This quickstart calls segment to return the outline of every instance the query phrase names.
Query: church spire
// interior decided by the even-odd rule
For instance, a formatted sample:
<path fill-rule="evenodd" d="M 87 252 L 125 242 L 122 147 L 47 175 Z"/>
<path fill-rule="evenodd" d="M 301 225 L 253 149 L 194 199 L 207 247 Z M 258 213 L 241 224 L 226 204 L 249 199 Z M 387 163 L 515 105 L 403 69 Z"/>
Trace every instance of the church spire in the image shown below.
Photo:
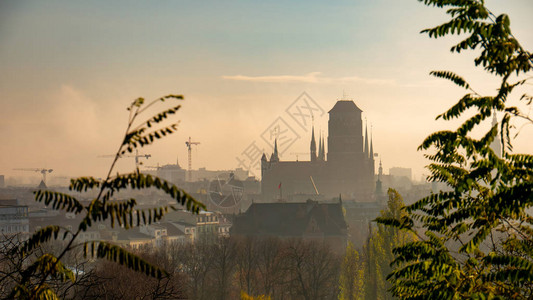
<path fill-rule="evenodd" d="M 279 162 L 279 157 L 277 143 L 277 137 L 275 140 L 274 147 L 274 151 L 271 157 L 270 161 L 273 162 Z"/>
<path fill-rule="evenodd" d="M 372 126 L 371 128 L 371 132 L 370 143 L 370 158 L 373 160 L 374 155 L 373 146 L 372 129 Z"/>
<path fill-rule="evenodd" d="M 376 190 L 375 192 L 378 197 L 382 196 L 383 195 L 382 186 L 382 179 L 383 171 L 381 159 L 380 160 L 378 178 L 376 184 Z"/>
<path fill-rule="evenodd" d="M 322 150 L 321 157 L 322 161 L 325 161 L 325 151 L 326 153 L 325 146 L 325 140 L 323 136 L 322 136 L 321 140 Z"/>
<path fill-rule="evenodd" d="M 318 156 L 318 160 L 323 160 L 321 159 L 322 157 L 323 148 L 322 141 L 322 133 L 320 133 L 319 138 L 319 143 L 318 141 L 319 145 Z"/>
<path fill-rule="evenodd" d="M 312 135 L 310 147 L 310 153 L 311 155 L 310 160 L 312 161 L 316 161 L 317 157 L 316 148 L 316 144 L 314 132 L 314 125 L 312 128 Z"/>
<path fill-rule="evenodd" d="M 319 141 L 319 145 L 318 160 L 323 161 L 325 161 L 325 151 L 324 138 L 321 131 Z"/>
<path fill-rule="evenodd" d="M 364 150 L 364 154 L 366 154 L 367 158 L 369 155 L 369 149 L 368 132 L 368 127 L 366 119 L 365 120 L 365 133 Z"/>
<path fill-rule="evenodd" d="M 372 131 L 372 127 L 371 125 L 370 143 L 370 155 L 369 155 L 371 166 L 371 173 L 373 177 L 375 173 L 375 164 L 374 157 L 373 142 Z"/>

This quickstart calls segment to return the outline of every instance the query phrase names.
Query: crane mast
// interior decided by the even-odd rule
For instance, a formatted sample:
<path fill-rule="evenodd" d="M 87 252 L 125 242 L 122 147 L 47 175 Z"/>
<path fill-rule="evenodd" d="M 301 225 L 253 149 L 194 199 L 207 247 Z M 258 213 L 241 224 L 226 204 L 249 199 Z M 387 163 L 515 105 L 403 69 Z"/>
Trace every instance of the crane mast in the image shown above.
<path fill-rule="evenodd" d="M 194 145 L 198 145 L 201 143 L 199 142 L 193 142 L 191 138 L 192 137 L 189 137 L 188 141 L 185 142 L 188 149 L 188 181 L 191 182 L 192 180 L 192 146 Z"/>

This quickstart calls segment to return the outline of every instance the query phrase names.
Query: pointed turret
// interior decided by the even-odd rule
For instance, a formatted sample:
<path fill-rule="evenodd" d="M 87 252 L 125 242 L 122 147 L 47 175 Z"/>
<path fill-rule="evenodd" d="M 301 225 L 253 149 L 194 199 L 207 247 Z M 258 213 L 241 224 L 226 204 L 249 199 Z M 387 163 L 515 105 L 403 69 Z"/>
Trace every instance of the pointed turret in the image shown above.
<path fill-rule="evenodd" d="M 277 137 L 275 140 L 274 151 L 274 153 L 273 153 L 275 157 L 279 160 L 279 156 L 277 142 Z"/>
<path fill-rule="evenodd" d="M 314 132 L 314 125 L 312 128 L 312 136 L 310 146 L 310 156 L 311 154 L 310 160 L 312 161 L 316 161 L 317 159 L 316 144 Z"/>
<path fill-rule="evenodd" d="M 376 184 L 376 192 L 375 192 L 377 196 L 381 196 L 383 195 L 382 186 L 382 180 L 381 180 L 383 173 L 383 171 L 381 159 L 380 160 L 378 175 L 378 178 Z"/>
<path fill-rule="evenodd" d="M 371 128 L 370 145 L 370 157 L 369 155 L 371 166 L 371 173 L 373 177 L 375 173 L 374 150 L 373 149 L 373 141 L 372 132 L 372 128 Z"/>
<path fill-rule="evenodd" d="M 319 147 L 318 145 L 319 150 L 318 151 L 318 155 L 317 159 L 320 161 L 322 157 L 322 150 L 323 152 L 322 143 L 322 136 L 320 132 L 319 139 L 319 143 L 318 141 Z"/>
<path fill-rule="evenodd" d="M 264 176 L 267 170 L 269 165 L 268 166 L 268 161 L 266 156 L 264 152 L 261 158 L 261 177 L 264 178 Z"/>
<path fill-rule="evenodd" d="M 279 157 L 277 143 L 277 139 L 276 137 L 274 147 L 274 151 L 272 155 L 271 154 L 270 162 L 279 162 Z"/>
<path fill-rule="evenodd" d="M 370 157 L 373 161 L 374 154 L 373 147 L 373 143 L 372 136 L 371 134 L 370 143 Z"/>
<path fill-rule="evenodd" d="M 368 158 L 369 156 L 369 150 L 368 133 L 368 126 L 366 120 L 365 122 L 365 132 L 364 149 L 364 153 Z"/>
<path fill-rule="evenodd" d="M 37 188 L 38 189 L 40 190 L 47 189 L 47 187 L 43 179 L 42 181 L 41 179 L 40 183 Z"/>
<path fill-rule="evenodd" d="M 321 132 L 319 143 L 319 150 L 320 148 L 318 155 L 318 160 L 323 161 L 325 161 L 325 147 L 324 138 Z"/>

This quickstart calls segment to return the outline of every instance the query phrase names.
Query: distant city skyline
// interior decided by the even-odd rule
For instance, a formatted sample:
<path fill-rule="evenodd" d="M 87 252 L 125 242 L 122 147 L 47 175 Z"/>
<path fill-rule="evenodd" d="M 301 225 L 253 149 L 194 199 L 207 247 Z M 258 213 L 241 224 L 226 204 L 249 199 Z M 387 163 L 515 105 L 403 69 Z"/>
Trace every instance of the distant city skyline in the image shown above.
<path fill-rule="evenodd" d="M 152 99 L 168 94 L 183 94 L 186 99 L 176 118 L 181 120 L 178 133 L 139 152 L 152 154 L 143 164 L 151 166 L 180 162 L 182 168 L 187 168 L 187 151 L 185 143 L 189 136 L 201 143 L 193 152 L 193 168 L 232 169 L 239 166 L 237 159 L 254 140 L 268 156 L 272 151 L 262 135 L 279 117 L 285 116 L 300 136 L 280 158 L 284 160 L 296 160 L 295 153 L 309 152 L 310 124 L 299 126 L 288 117 L 286 110 L 304 91 L 325 110 L 345 96 L 355 102 L 372 128 L 374 148 L 383 162 L 384 171 L 394 167 L 413 168 L 413 179 L 419 180 L 428 161 L 416 149 L 425 137 L 436 130 L 456 128 L 458 122 L 434 121 L 435 117 L 456 102 L 464 92 L 450 83 L 428 76 L 430 70 L 450 70 L 464 76 L 482 94 L 494 94 L 495 81 L 473 64 L 474 53 L 453 54 L 448 50 L 458 38 L 432 39 L 418 32 L 448 20 L 442 9 L 426 7 L 417 1 L 378 0 L 374 1 L 261 1 L 113 1 L 74 2 L 70 1 L 6 1 L 0 2 L 0 92 L 2 96 L 0 114 L 0 174 L 8 178 L 33 175 L 13 168 L 46 168 L 55 170 L 49 176 L 104 176 L 111 160 L 97 157 L 114 153 L 124 131 L 127 117 L 126 106 L 137 97 Z M 529 0 L 500 1 L 490 0 L 486 4 L 496 15 L 503 12 L 510 15 L 513 33 L 526 49 L 533 50 L 532 18 L 533 2 Z M 515 145 L 515 152 L 530 152 L 533 147 L 533 126 L 524 126 Z M 315 133 L 327 134 L 327 113 L 314 117 Z M 134 168 L 133 159 L 124 159 L 118 170 L 127 171 Z M 511 101 L 517 101 L 521 93 L 517 92 Z"/>

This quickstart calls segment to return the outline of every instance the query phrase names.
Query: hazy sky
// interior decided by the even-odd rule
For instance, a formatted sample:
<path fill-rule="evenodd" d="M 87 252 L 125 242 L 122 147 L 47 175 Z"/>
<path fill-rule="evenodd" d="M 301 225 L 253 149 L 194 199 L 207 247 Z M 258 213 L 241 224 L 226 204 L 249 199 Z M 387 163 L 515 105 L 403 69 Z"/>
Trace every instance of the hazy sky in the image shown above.
<path fill-rule="evenodd" d="M 309 152 L 310 124 L 300 128 L 285 110 L 305 91 L 323 110 L 328 111 L 344 93 L 358 105 L 373 128 L 374 149 L 382 158 L 385 170 L 391 167 L 412 167 L 417 180 L 424 172 L 425 158 L 416 149 L 426 135 L 436 130 L 455 127 L 457 123 L 435 122 L 434 117 L 457 101 L 464 92 L 449 83 L 428 76 L 429 71 L 443 69 L 452 70 L 468 78 L 480 92 L 493 93 L 494 81 L 481 70 L 475 70 L 471 54 L 451 54 L 449 50 L 456 38 L 436 40 L 418 33 L 447 19 L 442 10 L 426 7 L 415 0 L 293 1 L 19 1 L 2 0 L 0 4 L 0 173 L 10 177 L 31 175 L 12 168 L 53 168 L 52 176 L 104 175 L 110 160 L 96 156 L 114 153 L 125 128 L 127 116 L 126 106 L 137 97 L 151 99 L 168 94 L 183 94 L 186 99 L 178 116 L 181 121 L 179 133 L 141 152 L 153 155 L 145 165 L 175 163 L 177 156 L 182 167 L 187 165 L 186 139 L 190 136 L 201 143 L 193 152 L 193 168 L 226 169 L 238 167 L 237 159 L 252 143 L 270 154 L 271 149 L 261 136 L 279 117 L 300 137 L 283 155 L 281 160 L 296 160 L 295 153 Z M 526 49 L 533 50 L 533 0 L 490 0 L 486 3 L 496 13 L 506 12 L 510 15 L 513 32 Z M 531 151 L 533 144 L 533 126 L 525 126 L 516 144 L 516 151 Z M 315 129 L 327 133 L 327 114 L 315 115 Z M 126 157 L 119 167 L 126 172 L 134 166 L 133 159 Z"/>

